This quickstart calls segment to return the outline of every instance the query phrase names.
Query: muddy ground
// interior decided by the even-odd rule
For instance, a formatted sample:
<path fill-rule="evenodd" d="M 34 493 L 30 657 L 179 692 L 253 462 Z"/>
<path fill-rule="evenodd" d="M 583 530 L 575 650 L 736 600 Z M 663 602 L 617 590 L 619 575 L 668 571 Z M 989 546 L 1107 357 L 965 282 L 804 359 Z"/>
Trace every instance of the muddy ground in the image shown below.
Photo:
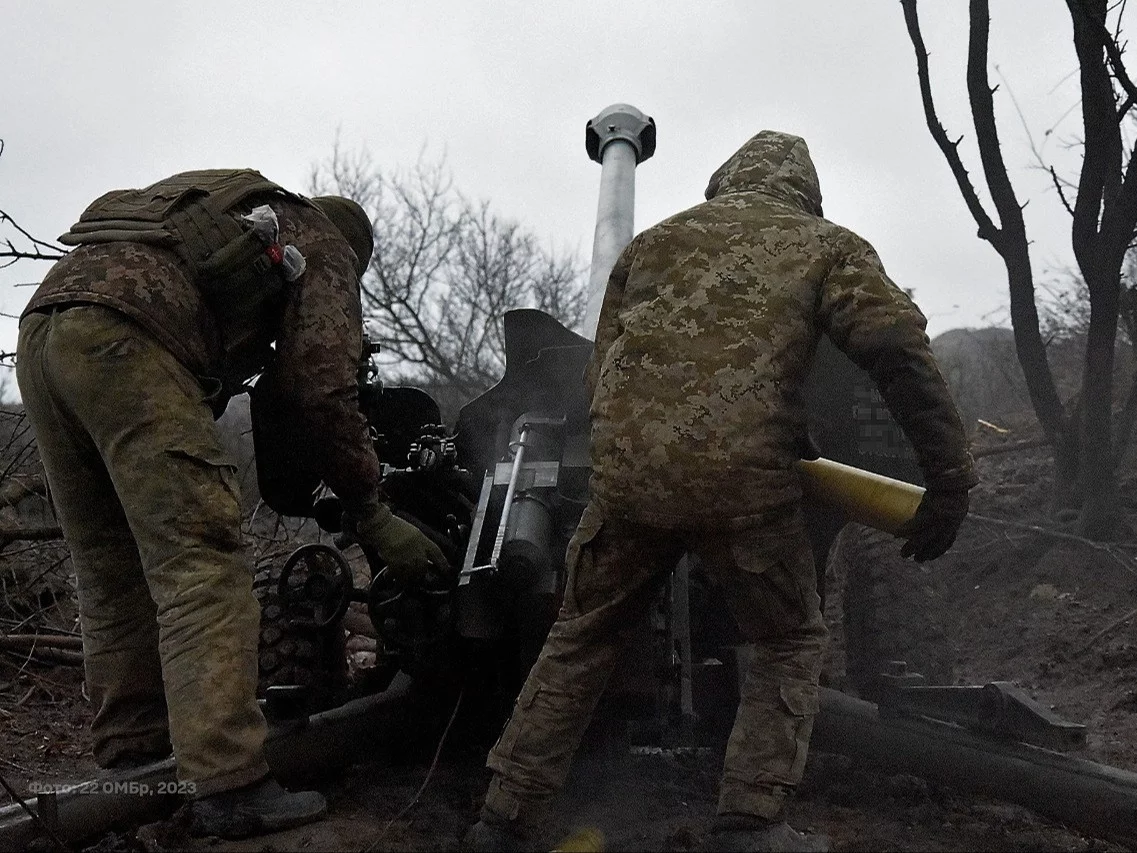
<path fill-rule="evenodd" d="M 1088 743 L 1073 754 L 1137 772 L 1137 534 L 1130 525 L 1121 541 L 1107 548 L 1028 529 L 1028 524 L 1058 530 L 1044 515 L 1050 470 L 1043 451 L 1019 451 L 980 459 L 984 483 L 974 493 L 973 514 L 951 554 L 925 567 L 907 563 L 909 597 L 898 604 L 908 625 L 927 624 L 943 666 L 957 685 L 1009 679 L 1065 718 L 1088 725 Z M 485 749 L 448 741 L 429 780 L 433 743 L 382 761 L 359 764 L 320 784 L 330 800 L 330 816 L 318 825 L 245 842 L 187 839 L 176 821 L 125 829 L 86 842 L 93 850 L 448 850 L 475 818 L 487 778 L 482 766 Z M 788 808 L 793 825 L 830 835 L 835 850 L 956 851 L 1120 850 L 1118 845 L 1064 827 L 1022 808 L 906 776 L 882 775 L 842 757 L 814 751 L 804 784 Z M 692 850 L 706 843 L 721 753 L 715 745 L 692 753 L 635 754 L 593 733 L 547 828 L 544 850 L 584 825 L 601 829 L 607 850 Z M 0 655 L 0 773 L 19 795 L 36 782 L 81 780 L 94 775 L 85 727 L 90 718 L 78 666 L 37 661 L 34 656 L 8 651 Z M 66 573 L 66 558 L 58 544 L 8 545 L 3 633 L 75 631 L 73 606 L 57 585 L 43 584 L 27 602 L 29 565 Z M 1137 518 L 1137 481 L 1125 479 L 1121 506 L 1131 525 Z"/>

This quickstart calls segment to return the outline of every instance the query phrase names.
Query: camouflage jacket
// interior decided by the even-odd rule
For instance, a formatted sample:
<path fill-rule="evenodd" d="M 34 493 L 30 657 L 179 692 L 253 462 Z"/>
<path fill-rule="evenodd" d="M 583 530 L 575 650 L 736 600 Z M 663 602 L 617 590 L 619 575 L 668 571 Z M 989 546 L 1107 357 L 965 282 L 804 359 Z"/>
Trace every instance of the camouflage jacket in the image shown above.
<path fill-rule="evenodd" d="M 928 485 L 969 487 L 975 483 L 966 435 L 948 389 L 931 354 L 923 316 L 908 296 L 888 278 L 873 248 L 854 233 L 822 218 L 820 186 L 804 140 L 765 130 L 751 139 L 712 175 L 706 201 L 638 234 L 620 256 L 609 278 L 587 380 L 592 394 L 592 495 L 615 514 L 662 527 L 738 527 L 759 521 L 765 511 L 800 498 L 800 483 L 793 467 L 807 428 L 802 389 L 820 336 L 825 334 L 876 382 L 889 409 L 912 443 Z"/>
<path fill-rule="evenodd" d="M 335 226 L 316 208 L 287 199 L 268 199 L 280 220 L 280 244 L 294 244 L 306 258 L 306 270 L 298 280 L 285 286 L 276 300 L 240 317 L 221 316 L 224 312 L 207 306 L 189 268 L 170 249 L 133 242 L 114 242 L 79 246 L 51 268 L 23 314 L 72 303 L 93 303 L 115 308 L 133 319 L 165 345 L 203 384 L 203 395 L 219 415 L 229 395 L 254 375 L 261 374 L 253 391 L 254 411 L 274 422 L 254 431 L 274 446 L 257 445 L 258 465 L 268 456 L 298 470 L 273 473 L 278 482 L 318 483 L 320 479 L 340 497 L 348 511 L 359 517 L 379 501 L 379 466 L 358 401 L 357 370 L 362 347 L 362 315 L 354 253 Z M 276 500 L 266 492 L 265 501 L 301 511 L 304 503 L 291 494 Z M 252 199 L 235 214 L 267 199 Z"/>

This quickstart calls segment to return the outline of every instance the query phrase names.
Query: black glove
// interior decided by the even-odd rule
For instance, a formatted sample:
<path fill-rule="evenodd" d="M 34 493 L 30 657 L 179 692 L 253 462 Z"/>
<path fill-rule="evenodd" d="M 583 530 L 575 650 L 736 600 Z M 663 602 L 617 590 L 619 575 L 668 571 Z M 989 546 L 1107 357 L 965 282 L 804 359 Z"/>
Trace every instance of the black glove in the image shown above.
<path fill-rule="evenodd" d="M 919 563 L 939 557 L 950 548 L 968 511 L 969 497 L 967 489 L 963 488 L 948 489 L 928 487 L 913 518 L 902 527 L 897 534 L 906 540 L 901 550 L 901 557 L 912 557 Z"/>

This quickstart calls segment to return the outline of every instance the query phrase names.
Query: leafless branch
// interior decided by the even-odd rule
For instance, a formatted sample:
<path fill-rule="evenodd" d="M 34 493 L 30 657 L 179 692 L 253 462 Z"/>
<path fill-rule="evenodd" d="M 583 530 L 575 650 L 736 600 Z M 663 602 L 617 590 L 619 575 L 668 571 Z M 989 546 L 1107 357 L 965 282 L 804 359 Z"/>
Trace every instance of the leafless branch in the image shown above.
<path fill-rule="evenodd" d="M 1121 15 L 1124 9 L 1124 3 L 1120 4 L 1116 28 L 1111 32 L 1106 21 L 1106 8 L 1104 3 L 1097 9 L 1090 9 L 1084 0 L 1067 0 L 1071 10 L 1082 16 L 1090 30 L 1095 33 L 1109 60 L 1113 75 L 1126 94 L 1126 100 L 1118 111 L 1118 118 L 1123 117 L 1133 103 L 1137 101 L 1137 87 L 1129 77 L 1123 61 L 1123 51 L 1119 43 L 1120 37 Z"/>
<path fill-rule="evenodd" d="M 1109 555 L 1130 574 L 1137 575 L 1137 570 L 1132 559 L 1121 553 L 1111 545 L 1088 538 L 1028 523 L 995 518 L 980 514 L 970 513 L 966 516 L 968 521 L 1032 533 L 1042 537 L 1074 543 Z"/>
<path fill-rule="evenodd" d="M 1048 172 L 1051 178 L 1060 201 L 1069 214 L 1073 215 L 1073 208 L 1066 196 L 1065 191 L 1068 187 L 1076 189 L 1076 184 L 1060 177 L 1054 167 L 1046 163 L 1020 104 L 1011 87 L 997 65 L 996 70 L 1009 97 L 1018 117 L 1037 167 Z M 1051 131 L 1047 130 L 1045 135 L 1049 136 Z"/>
<path fill-rule="evenodd" d="M 1137 615 L 1137 608 L 1129 611 L 1105 626 L 1100 630 L 1075 652 L 1075 656 L 1079 656 L 1085 652 L 1101 639 L 1113 632 Z"/>
<path fill-rule="evenodd" d="M 74 650 L 82 649 L 82 638 L 73 635 L 51 634 L 0 634 L 0 649 L 24 649 L 36 646 L 51 648 Z"/>
<path fill-rule="evenodd" d="M 431 780 L 436 769 L 451 728 L 458 714 L 464 694 L 464 687 L 459 692 L 454 708 L 440 738 L 431 763 L 419 788 L 409 802 L 394 816 L 389 820 L 377 836 L 365 850 L 365 853 L 370 853 L 387 835 L 391 828 L 409 812 L 420 800 Z"/>
<path fill-rule="evenodd" d="M 57 261 L 66 255 L 68 250 L 61 245 L 35 237 L 4 210 L 0 210 L 0 228 L 6 225 L 15 231 L 20 239 L 30 244 L 27 248 L 20 247 L 10 238 L 4 238 L 0 246 L 0 259 L 7 259 L 0 262 L 0 269 L 8 267 L 21 260 L 36 260 Z M 4 140 L 0 138 L 0 156 L 4 150 Z"/>
<path fill-rule="evenodd" d="M 584 307 L 583 267 L 573 253 L 548 251 L 518 223 L 495 214 L 488 202 L 470 200 L 456 190 L 443 162 L 428 162 L 422 158 L 410 171 L 383 171 L 375 166 L 365 151 L 350 156 L 337 149 L 329 162 L 313 170 L 313 189 L 355 197 L 371 215 L 376 233 L 375 252 L 362 286 L 365 313 L 385 366 L 407 380 L 420 382 L 464 401 L 486 389 L 500 376 L 504 365 L 503 314 L 513 308 L 530 307 L 546 311 L 571 328 L 582 319 Z"/>
<path fill-rule="evenodd" d="M 980 237 L 989 241 L 998 240 L 999 230 L 984 208 L 972 184 L 958 151 L 958 146 L 963 137 L 952 142 L 938 117 L 934 104 L 931 87 L 928 60 L 929 55 L 925 45 L 919 23 L 916 0 L 900 0 L 910 38 L 915 51 L 918 78 L 927 126 L 931 134 L 947 161 L 966 204 L 978 226 Z"/>
<path fill-rule="evenodd" d="M 1073 207 L 1070 203 L 1065 194 L 1063 183 L 1052 166 L 1047 168 L 1049 172 L 1061 203 L 1068 213 L 1073 217 L 1074 211 Z"/>
<path fill-rule="evenodd" d="M 1137 91 L 1125 70 L 1117 40 L 1110 32 L 1106 23 L 1107 6 L 1104 0 L 1067 0 L 1074 27 L 1074 44 L 1079 59 L 1085 140 L 1077 200 L 1074 209 L 1073 249 L 1082 270 L 1093 270 L 1102 257 L 1115 260 L 1118 267 L 1132 238 L 1137 217 L 1137 159 L 1131 149 L 1125 169 L 1121 169 L 1123 149 L 1115 89 L 1102 56 L 1103 49 L 1109 59 L 1114 77 L 1132 101 Z"/>
<path fill-rule="evenodd" d="M 986 0 L 970 0 L 970 30 L 967 65 L 967 85 L 977 137 L 977 142 L 987 184 L 1001 221 L 1000 233 L 996 247 L 1004 255 L 1019 244 L 1025 244 L 1025 228 L 1019 203 L 1009 179 L 1003 158 L 994 109 L 993 94 L 995 89 L 990 86 L 987 69 L 990 15 Z"/>
<path fill-rule="evenodd" d="M 58 648 L 50 646 L 34 647 L 23 650 L 17 650 L 0 647 L 0 654 L 17 656 L 30 662 L 41 664 L 52 664 L 83 665 L 84 657 L 81 651 Z"/>
<path fill-rule="evenodd" d="M 55 261 L 60 259 L 66 255 L 68 250 L 60 245 L 34 237 L 10 215 L 5 210 L 0 210 L 0 226 L 7 224 L 18 233 L 18 235 L 31 244 L 31 248 L 18 248 L 11 239 L 5 239 L 3 245 L 0 249 L 0 258 L 9 259 L 4 263 L 0 264 L 0 269 L 9 266 L 19 260 L 42 260 Z"/>

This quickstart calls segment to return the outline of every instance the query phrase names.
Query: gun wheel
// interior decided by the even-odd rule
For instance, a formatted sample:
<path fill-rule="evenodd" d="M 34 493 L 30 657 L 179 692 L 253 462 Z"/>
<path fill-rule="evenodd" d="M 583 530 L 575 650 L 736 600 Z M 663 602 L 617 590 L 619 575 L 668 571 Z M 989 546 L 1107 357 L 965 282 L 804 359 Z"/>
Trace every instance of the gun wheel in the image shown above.
<path fill-rule="evenodd" d="M 826 681 L 837 688 L 849 689 L 866 699 L 876 698 L 880 688 L 880 676 L 892 661 L 905 661 L 909 671 L 922 674 L 930 685 L 953 683 L 955 656 L 933 600 L 937 594 L 921 565 L 900 557 L 898 540 L 891 535 L 857 524 L 848 524 L 840 531 L 831 548 L 826 570 L 827 587 L 826 618 L 832 635 L 826 670 Z"/>
<path fill-rule="evenodd" d="M 253 592 L 261 608 L 258 660 L 258 695 L 262 697 L 269 686 L 299 685 L 309 689 L 306 711 L 310 713 L 330 707 L 347 685 L 347 662 L 344 633 L 338 620 L 328 624 L 325 611 L 325 601 L 312 599 L 306 592 L 305 585 L 281 584 L 289 559 L 286 553 L 275 553 L 261 558 L 256 565 Z"/>

